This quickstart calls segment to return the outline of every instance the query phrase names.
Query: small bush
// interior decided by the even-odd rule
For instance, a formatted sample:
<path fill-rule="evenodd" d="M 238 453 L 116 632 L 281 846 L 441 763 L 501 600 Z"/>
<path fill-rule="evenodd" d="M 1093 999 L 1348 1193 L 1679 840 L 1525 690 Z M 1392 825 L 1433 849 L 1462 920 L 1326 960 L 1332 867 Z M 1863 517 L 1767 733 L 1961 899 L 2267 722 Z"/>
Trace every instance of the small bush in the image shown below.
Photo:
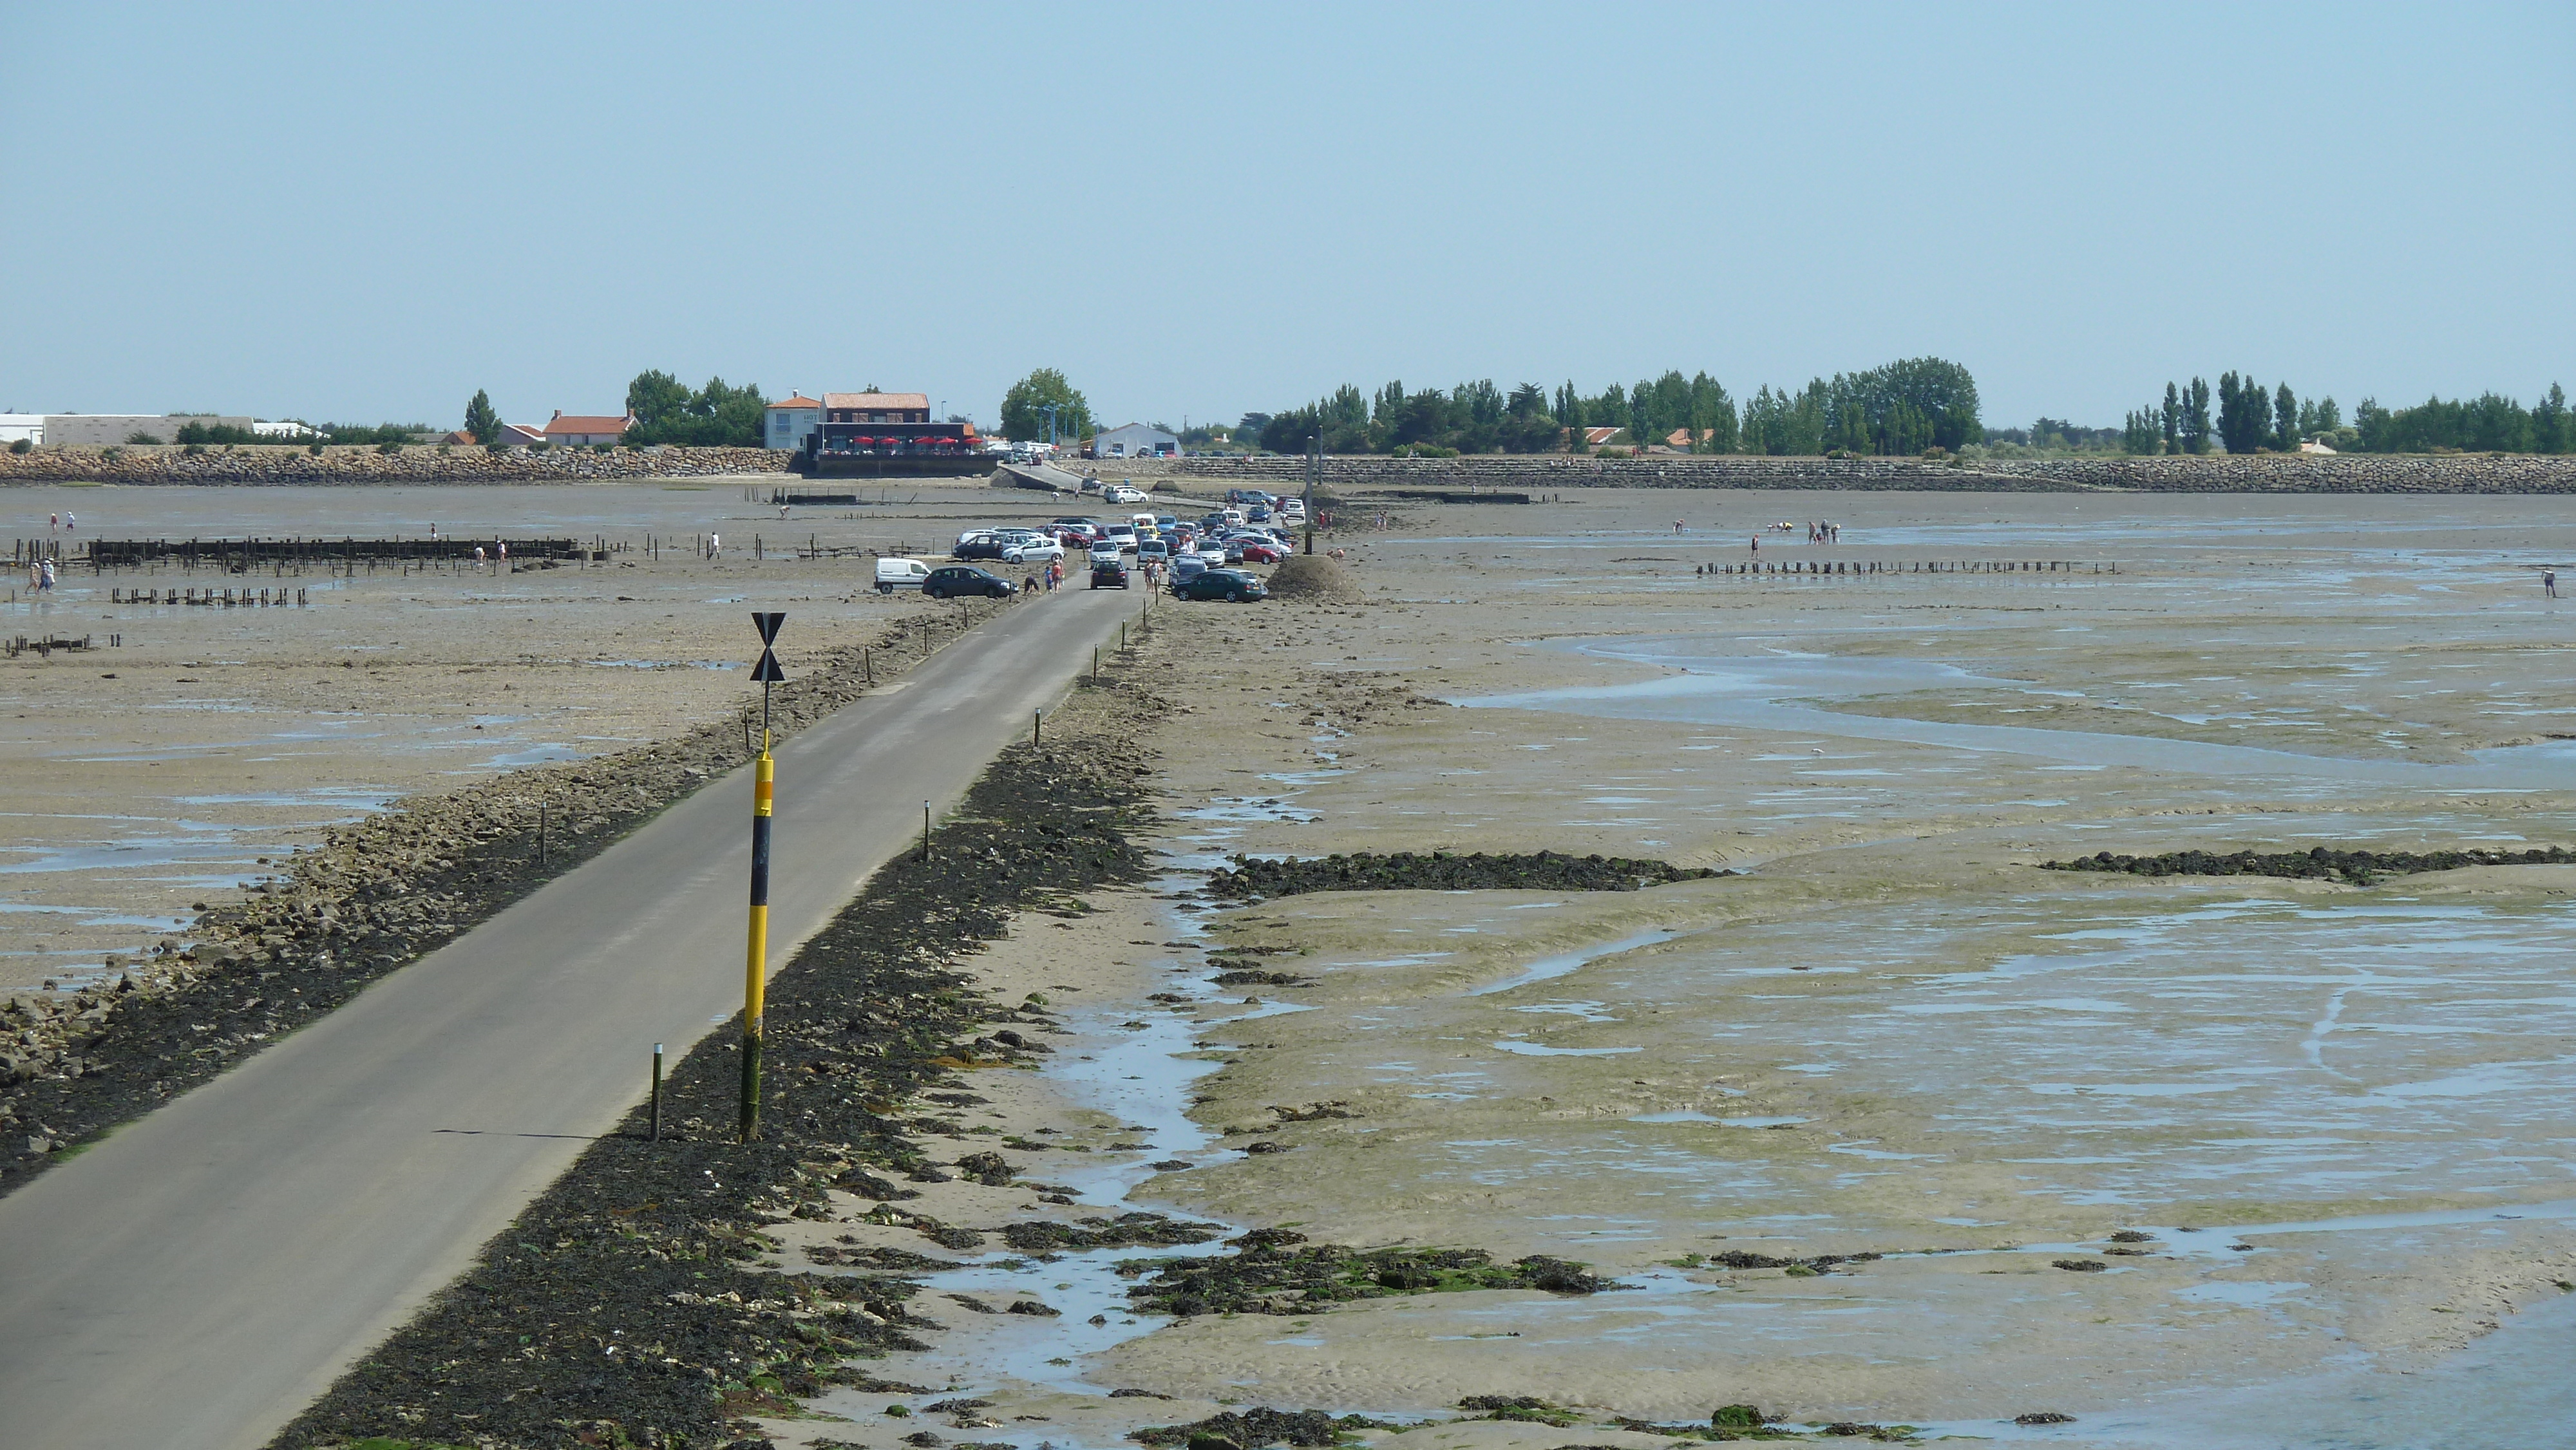
<path fill-rule="evenodd" d="M 12 454 L 23 455 L 32 451 L 32 441 L 23 437 L 13 441 L 9 447 Z"/>
<path fill-rule="evenodd" d="M 602 455 L 606 455 L 612 452 L 615 445 L 610 443 L 601 442 L 590 445 L 593 452 Z"/>
<path fill-rule="evenodd" d="M 539 441 L 529 445 L 532 452 L 541 453 L 549 451 L 552 446 L 549 441 Z"/>
<path fill-rule="evenodd" d="M 509 445 L 498 442 L 494 442 L 483 445 L 486 453 L 493 456 L 500 456 L 506 454 L 509 450 Z"/>
<path fill-rule="evenodd" d="M 377 445 L 377 451 L 380 455 L 389 456 L 399 456 L 403 451 L 404 445 L 399 442 L 387 441 Z"/>
<path fill-rule="evenodd" d="M 191 442 L 183 445 L 183 455 L 191 457 L 203 456 L 209 451 L 205 444 L 197 442 Z"/>
<path fill-rule="evenodd" d="M 436 453 L 442 456 L 446 456 L 452 454 L 452 449 L 450 445 L 442 443 L 437 446 Z"/>
<path fill-rule="evenodd" d="M 318 458 L 324 454 L 324 444 L 318 441 L 307 443 L 308 454 Z"/>
<path fill-rule="evenodd" d="M 125 440 L 126 444 L 150 446 L 160 444 L 162 440 L 157 436 L 147 431 L 138 429 L 130 433 Z"/>

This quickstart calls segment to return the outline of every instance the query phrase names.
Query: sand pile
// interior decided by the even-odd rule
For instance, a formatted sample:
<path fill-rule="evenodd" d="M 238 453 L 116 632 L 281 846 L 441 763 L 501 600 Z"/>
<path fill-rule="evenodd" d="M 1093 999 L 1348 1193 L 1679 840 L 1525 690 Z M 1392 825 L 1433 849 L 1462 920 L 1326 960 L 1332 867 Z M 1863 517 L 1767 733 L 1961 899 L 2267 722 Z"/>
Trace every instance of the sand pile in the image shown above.
<path fill-rule="evenodd" d="M 1365 597 L 1355 572 L 1341 562 L 1327 557 L 1300 555 L 1282 561 L 1269 578 L 1269 588 L 1274 597 L 1319 602 L 1359 602 Z"/>

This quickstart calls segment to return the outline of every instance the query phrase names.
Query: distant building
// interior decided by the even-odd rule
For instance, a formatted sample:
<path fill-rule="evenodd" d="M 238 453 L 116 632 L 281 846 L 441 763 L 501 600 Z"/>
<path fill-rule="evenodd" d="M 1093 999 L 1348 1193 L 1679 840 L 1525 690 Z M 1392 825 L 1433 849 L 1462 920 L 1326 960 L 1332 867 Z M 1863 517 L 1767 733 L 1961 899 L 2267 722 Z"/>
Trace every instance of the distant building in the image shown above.
<path fill-rule="evenodd" d="M 0 446 L 24 440 L 35 446 L 44 443 L 46 416 L 37 414 L 0 413 Z"/>
<path fill-rule="evenodd" d="M 528 446 L 549 441 L 544 429 L 522 425 L 503 424 L 496 442 L 506 446 Z"/>
<path fill-rule="evenodd" d="M 203 415 L 68 415 L 47 415 L 44 421 L 44 441 L 53 445 L 122 445 L 138 434 L 148 434 L 158 443 L 173 443 L 180 428 L 189 424 L 231 427 L 247 432 L 254 430 L 258 421 L 247 416 Z"/>
<path fill-rule="evenodd" d="M 558 410 L 542 431 L 544 441 L 563 446 L 580 446 L 617 443 L 637 421 L 632 414 L 616 416 L 596 415 L 567 415 Z"/>
<path fill-rule="evenodd" d="M 1146 425 L 1132 423 L 1119 428 L 1103 430 L 1094 439 L 1094 458 L 1175 457 L 1181 452 L 1177 435 Z"/>
<path fill-rule="evenodd" d="M 764 445 L 773 450 L 794 451 L 804 448 L 808 438 L 823 423 L 826 407 L 824 402 L 808 398 L 800 393 L 768 405 L 765 411 Z"/>
<path fill-rule="evenodd" d="M 933 422 L 930 398 L 924 393 L 827 392 L 819 404 L 820 420 L 802 425 L 803 433 L 786 446 L 808 448 L 806 467 L 816 474 L 887 476 L 941 476 L 984 471 L 983 444 L 971 422 Z M 778 413 L 819 406 L 801 396 L 771 409 L 770 438 L 779 437 Z"/>
<path fill-rule="evenodd" d="M 257 421 L 251 425 L 253 433 L 262 437 L 285 439 L 296 439 L 320 437 L 320 430 L 305 424 L 289 420 L 285 421 Z"/>
<path fill-rule="evenodd" d="M 1584 429 L 1584 444 L 1595 447 L 1606 445 L 1626 432 L 1624 428 L 1595 426 Z"/>
<path fill-rule="evenodd" d="M 822 403 L 825 413 L 824 422 L 855 424 L 926 424 L 930 422 L 930 400 L 926 394 L 869 392 L 851 393 L 827 393 Z"/>

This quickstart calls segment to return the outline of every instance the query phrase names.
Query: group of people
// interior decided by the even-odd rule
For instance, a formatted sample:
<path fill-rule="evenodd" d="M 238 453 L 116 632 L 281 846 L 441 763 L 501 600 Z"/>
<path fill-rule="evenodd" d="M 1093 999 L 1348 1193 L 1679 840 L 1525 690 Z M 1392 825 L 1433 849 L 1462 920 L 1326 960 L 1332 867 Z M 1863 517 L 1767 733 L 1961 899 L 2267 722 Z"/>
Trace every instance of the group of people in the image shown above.
<path fill-rule="evenodd" d="M 76 516 L 69 513 L 49 515 L 49 531 L 76 532 Z"/>
<path fill-rule="evenodd" d="M 57 577 L 56 561 L 49 557 L 35 561 L 30 565 L 29 586 L 32 591 L 40 595 L 51 592 L 56 587 Z"/>
<path fill-rule="evenodd" d="M 1061 559 L 1049 561 L 1044 570 L 1039 574 L 1027 576 L 1022 586 L 1022 593 L 1037 593 L 1041 588 L 1050 593 L 1060 588 L 1064 577 L 1064 569 Z"/>

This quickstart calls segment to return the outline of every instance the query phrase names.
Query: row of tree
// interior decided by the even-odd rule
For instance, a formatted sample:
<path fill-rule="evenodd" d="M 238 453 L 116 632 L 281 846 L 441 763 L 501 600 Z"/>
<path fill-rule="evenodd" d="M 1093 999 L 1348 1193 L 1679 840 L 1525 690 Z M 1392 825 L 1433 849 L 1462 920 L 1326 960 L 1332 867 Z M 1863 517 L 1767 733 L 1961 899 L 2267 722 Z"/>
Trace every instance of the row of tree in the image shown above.
<path fill-rule="evenodd" d="M 2162 402 L 2127 414 L 2122 434 L 2123 447 L 2134 454 L 2203 454 L 2216 446 L 2229 453 L 2288 452 L 2311 440 L 2344 451 L 2411 453 L 2443 451 L 2559 454 L 2576 451 L 2576 432 L 2563 388 L 2554 382 L 2533 408 L 2492 392 L 2475 399 L 2444 401 L 2437 396 L 2416 407 L 2391 410 L 2365 397 L 2347 425 L 2333 397 L 2300 400 L 2285 381 L 2268 390 L 2250 377 L 2224 372 L 2214 395 L 2206 380 L 2196 377 L 2187 384 L 2168 382 Z"/>
<path fill-rule="evenodd" d="M 1583 395 L 1569 381 L 1551 392 L 1536 383 L 1522 383 L 1506 394 L 1491 379 L 1415 391 L 1393 381 L 1370 393 L 1348 383 L 1304 407 L 1275 414 L 1247 414 L 1234 435 L 1277 452 L 1303 452 L 1311 437 L 1328 453 L 1376 453 L 1429 449 L 1467 453 L 1533 453 L 1586 448 L 1588 429 L 1622 430 L 1635 443 L 1682 447 L 1697 453 L 1820 454 L 1838 450 L 1871 454 L 1920 454 L 1936 447 L 1950 451 L 1983 438 L 1975 383 L 1964 366 L 1923 357 L 1811 382 L 1798 391 L 1764 385 L 1741 403 L 1705 371 L 1687 378 L 1676 370 L 1626 388 L 1614 382 L 1597 395 Z"/>

